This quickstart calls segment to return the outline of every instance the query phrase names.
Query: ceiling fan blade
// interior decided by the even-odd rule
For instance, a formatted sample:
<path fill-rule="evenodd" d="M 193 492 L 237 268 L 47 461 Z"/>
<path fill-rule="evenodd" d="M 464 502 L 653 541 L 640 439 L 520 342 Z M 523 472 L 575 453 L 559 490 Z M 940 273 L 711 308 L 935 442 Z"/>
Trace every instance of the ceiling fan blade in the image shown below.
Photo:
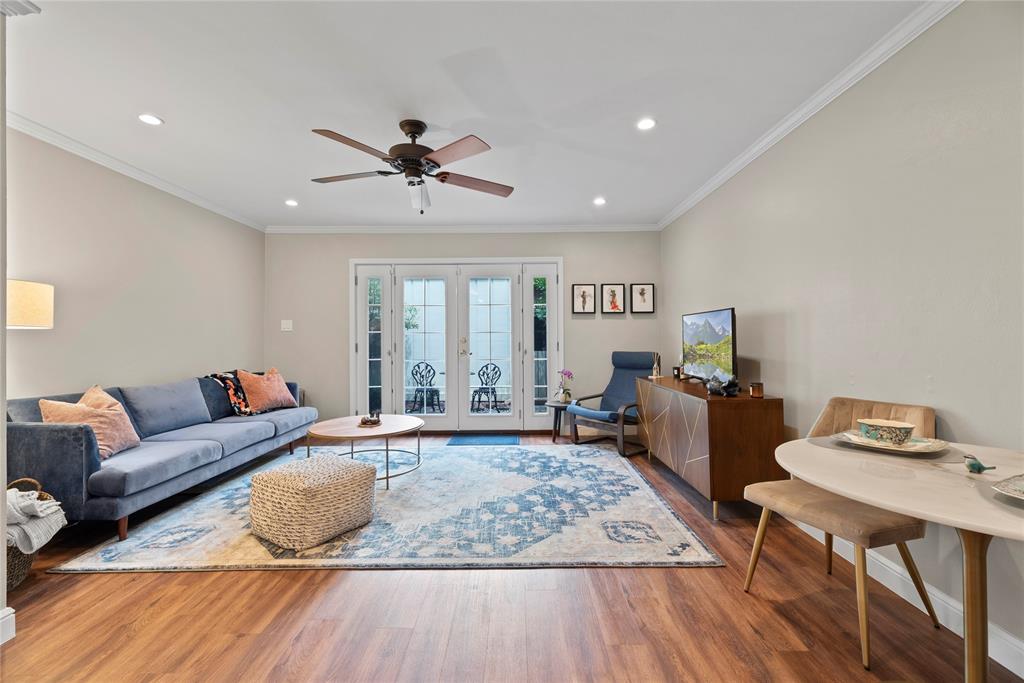
<path fill-rule="evenodd" d="M 390 158 L 386 153 L 335 132 L 325 129 L 313 129 L 313 132 L 364 152 L 382 160 L 387 160 Z"/>
<path fill-rule="evenodd" d="M 495 195 L 503 197 L 507 197 L 514 191 L 513 187 L 493 182 L 471 177 L 448 172 L 440 172 L 435 177 L 438 181 L 444 184 L 449 184 Z"/>
<path fill-rule="evenodd" d="M 380 175 L 387 175 L 389 174 L 376 171 L 372 171 L 370 172 L 365 172 L 331 176 L 312 179 L 312 182 L 323 183 L 328 183 L 363 178 L 374 177 Z"/>
<path fill-rule="evenodd" d="M 428 154 L 423 158 L 434 163 L 438 166 L 443 166 L 489 150 L 490 146 L 475 135 L 468 135 Z"/>

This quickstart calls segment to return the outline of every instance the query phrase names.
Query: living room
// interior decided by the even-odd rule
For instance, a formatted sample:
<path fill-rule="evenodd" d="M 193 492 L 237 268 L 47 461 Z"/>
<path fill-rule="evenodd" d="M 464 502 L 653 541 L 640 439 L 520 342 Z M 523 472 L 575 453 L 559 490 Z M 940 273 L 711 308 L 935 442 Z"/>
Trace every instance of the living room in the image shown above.
<path fill-rule="evenodd" d="M 0 474 L 9 486 L 0 613 L 0 679 L 31 680 L 1020 680 L 1024 675 L 1024 184 L 1024 4 L 1017 2 L 188 2 L 3 2 L 3 261 L 5 265 L 4 397 L 8 421 Z M 972 331 L 988 334 L 980 363 L 952 362 Z"/>

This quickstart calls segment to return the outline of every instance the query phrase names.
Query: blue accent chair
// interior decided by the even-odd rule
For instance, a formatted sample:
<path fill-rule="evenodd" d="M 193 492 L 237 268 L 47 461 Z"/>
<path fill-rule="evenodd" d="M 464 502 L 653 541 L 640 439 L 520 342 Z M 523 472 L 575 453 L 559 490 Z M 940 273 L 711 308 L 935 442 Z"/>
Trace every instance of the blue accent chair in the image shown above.
<path fill-rule="evenodd" d="M 625 427 L 638 424 L 636 396 L 636 378 L 650 376 L 655 360 L 655 352 L 639 352 L 615 351 L 612 355 L 613 373 L 605 390 L 600 394 L 577 398 L 566 408 L 573 444 L 580 444 L 578 424 L 613 433 L 619 453 L 623 456 L 644 452 L 645 448 L 631 453 L 626 452 Z M 581 402 L 601 398 L 598 409 L 583 406 Z M 613 437 L 602 436 L 588 440 L 584 443 Z M 635 442 L 628 442 L 637 445 L 642 445 Z"/>

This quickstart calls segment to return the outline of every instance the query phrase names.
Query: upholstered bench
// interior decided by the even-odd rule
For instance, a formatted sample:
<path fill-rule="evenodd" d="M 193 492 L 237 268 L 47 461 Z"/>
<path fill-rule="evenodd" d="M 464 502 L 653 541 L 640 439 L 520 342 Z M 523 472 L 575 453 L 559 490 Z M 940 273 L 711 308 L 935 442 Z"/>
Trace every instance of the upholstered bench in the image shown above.
<path fill-rule="evenodd" d="M 324 455 L 296 461 L 253 475 L 250 503 L 251 532 L 283 548 L 302 550 L 319 545 L 346 532 L 367 524 L 372 519 L 375 490 L 376 468 L 372 465 L 333 455 Z"/>

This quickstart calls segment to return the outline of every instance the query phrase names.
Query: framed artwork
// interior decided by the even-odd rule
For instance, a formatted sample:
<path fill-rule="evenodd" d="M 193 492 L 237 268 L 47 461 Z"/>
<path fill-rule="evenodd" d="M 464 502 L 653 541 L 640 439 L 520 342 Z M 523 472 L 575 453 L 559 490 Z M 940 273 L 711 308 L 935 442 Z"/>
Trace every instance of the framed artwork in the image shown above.
<path fill-rule="evenodd" d="M 602 314 L 625 314 L 625 284 L 601 284 L 601 308 Z"/>
<path fill-rule="evenodd" d="M 572 314 L 594 314 L 596 311 L 596 284 L 572 284 Z"/>
<path fill-rule="evenodd" d="M 630 285 L 630 312 L 635 314 L 638 313 L 655 313 L 655 291 L 654 284 L 650 283 L 634 283 Z"/>

